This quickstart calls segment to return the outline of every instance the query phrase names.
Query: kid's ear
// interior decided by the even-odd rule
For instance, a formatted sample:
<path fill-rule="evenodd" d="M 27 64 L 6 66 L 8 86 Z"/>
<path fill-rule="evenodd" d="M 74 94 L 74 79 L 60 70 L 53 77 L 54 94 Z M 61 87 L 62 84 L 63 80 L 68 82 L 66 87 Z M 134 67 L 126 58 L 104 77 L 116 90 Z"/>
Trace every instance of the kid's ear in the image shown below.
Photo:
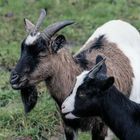
<path fill-rule="evenodd" d="M 102 80 L 101 89 L 102 90 L 104 91 L 109 89 L 114 83 L 115 80 L 114 77 L 110 77 L 105 80 Z"/>
<path fill-rule="evenodd" d="M 106 75 L 107 74 L 107 70 L 105 62 L 102 64 L 101 70 L 100 68 L 99 73 L 105 74 Z M 99 54 L 96 58 L 96 64 L 97 64 L 104 59 L 106 58 L 104 56 L 104 58 L 100 55 Z"/>
<path fill-rule="evenodd" d="M 52 46 L 51 46 L 54 53 L 58 53 L 56 52 L 63 47 L 64 47 L 64 45 L 66 42 L 66 40 L 64 36 L 62 35 L 60 35 L 56 37 L 52 44 Z"/>
<path fill-rule="evenodd" d="M 88 76 L 89 78 L 94 79 L 97 75 L 98 74 L 104 74 L 106 71 L 106 66 L 105 62 L 106 58 L 105 57 L 103 58 L 102 56 L 98 55 L 96 58 L 96 63 L 93 67 L 88 74 Z M 101 68 L 104 67 L 104 69 Z M 101 71 L 101 69 L 102 69 L 102 70 Z"/>

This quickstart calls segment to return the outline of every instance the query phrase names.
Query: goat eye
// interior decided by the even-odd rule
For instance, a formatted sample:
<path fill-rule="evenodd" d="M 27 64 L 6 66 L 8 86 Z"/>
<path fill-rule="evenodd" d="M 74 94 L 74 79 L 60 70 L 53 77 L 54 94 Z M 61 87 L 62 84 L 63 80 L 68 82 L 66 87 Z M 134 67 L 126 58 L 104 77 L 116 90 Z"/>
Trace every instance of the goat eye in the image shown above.
<path fill-rule="evenodd" d="M 82 92 L 79 92 L 79 97 L 83 98 L 87 96 Z"/>

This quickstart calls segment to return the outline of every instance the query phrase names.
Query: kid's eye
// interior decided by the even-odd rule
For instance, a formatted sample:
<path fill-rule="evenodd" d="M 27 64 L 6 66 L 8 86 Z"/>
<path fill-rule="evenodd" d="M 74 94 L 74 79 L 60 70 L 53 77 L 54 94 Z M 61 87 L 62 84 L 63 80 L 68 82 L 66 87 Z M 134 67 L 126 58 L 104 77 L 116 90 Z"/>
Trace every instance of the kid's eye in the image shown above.
<path fill-rule="evenodd" d="M 79 92 L 78 96 L 79 94 L 79 97 L 83 98 L 87 96 L 82 92 Z"/>

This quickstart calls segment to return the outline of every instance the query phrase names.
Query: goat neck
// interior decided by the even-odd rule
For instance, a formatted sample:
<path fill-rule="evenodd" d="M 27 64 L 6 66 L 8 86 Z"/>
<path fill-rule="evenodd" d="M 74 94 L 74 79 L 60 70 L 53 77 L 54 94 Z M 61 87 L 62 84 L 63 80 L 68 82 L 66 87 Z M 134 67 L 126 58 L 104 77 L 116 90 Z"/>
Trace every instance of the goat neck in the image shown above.
<path fill-rule="evenodd" d="M 69 92 L 72 88 L 73 85 L 75 81 L 75 77 L 82 71 L 80 67 L 74 60 L 74 59 L 70 53 L 65 49 L 67 48 L 62 48 L 57 55 L 53 56 L 52 62 L 52 76 L 48 82 L 46 79 L 46 86 L 48 87 L 49 91 L 54 99 L 58 101 L 60 102 L 58 103 L 62 103 L 67 96 L 68 96 Z"/>
<path fill-rule="evenodd" d="M 139 119 L 133 114 L 139 114 L 140 116 L 140 106 L 132 101 L 131 101 L 126 97 L 119 91 L 117 89 L 114 85 L 112 88 L 111 88 L 107 91 L 108 93 L 104 95 L 100 101 L 100 115 L 101 117 L 105 122 L 120 139 L 121 140 L 132 140 L 134 134 L 136 136 L 135 138 L 138 140 L 139 138 L 138 139 L 136 138 L 138 135 L 140 136 L 138 131 L 140 126 L 136 125 L 136 121 L 139 125 Z"/>

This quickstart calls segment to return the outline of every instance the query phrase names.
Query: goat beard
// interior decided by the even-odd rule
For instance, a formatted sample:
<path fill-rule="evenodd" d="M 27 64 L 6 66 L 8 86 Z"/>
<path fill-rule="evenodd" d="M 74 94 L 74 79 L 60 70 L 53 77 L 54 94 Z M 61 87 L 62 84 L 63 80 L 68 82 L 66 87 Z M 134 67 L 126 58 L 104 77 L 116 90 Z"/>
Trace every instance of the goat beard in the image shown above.
<path fill-rule="evenodd" d="M 35 106 L 37 102 L 38 96 L 37 88 L 34 86 L 31 86 L 24 88 L 20 90 L 21 94 L 21 98 L 24 106 L 24 110 L 26 114 L 30 112 Z"/>

